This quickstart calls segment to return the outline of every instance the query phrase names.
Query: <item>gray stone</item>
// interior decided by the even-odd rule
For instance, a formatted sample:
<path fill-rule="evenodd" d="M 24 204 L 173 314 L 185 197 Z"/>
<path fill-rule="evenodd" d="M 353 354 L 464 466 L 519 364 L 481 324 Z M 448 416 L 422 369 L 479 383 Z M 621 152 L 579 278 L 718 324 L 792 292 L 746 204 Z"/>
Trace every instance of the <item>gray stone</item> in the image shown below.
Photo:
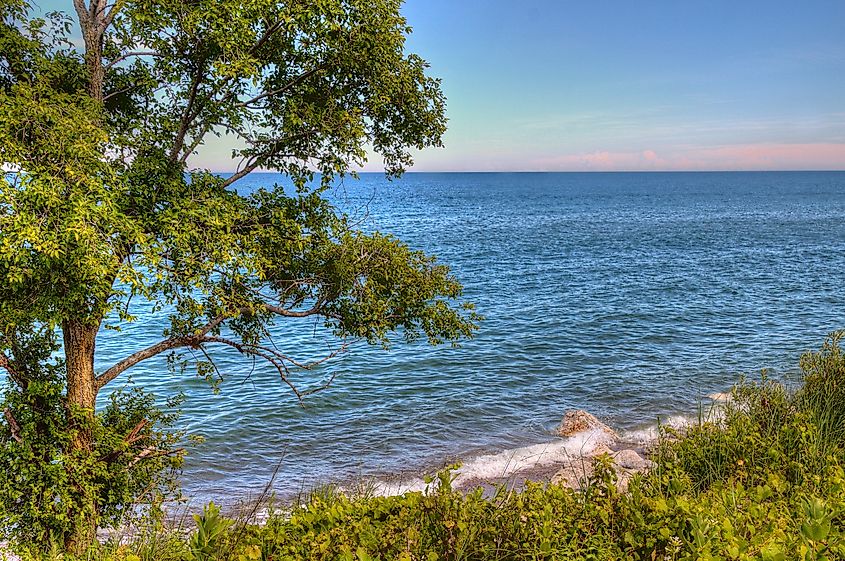
<path fill-rule="evenodd" d="M 652 462 L 640 456 L 635 450 L 629 449 L 626 449 L 615 452 L 613 456 L 614 463 L 621 468 L 629 470 L 640 471 L 646 470 L 652 468 Z"/>
<path fill-rule="evenodd" d="M 552 483 L 578 490 L 583 489 L 589 479 L 595 473 L 595 459 L 604 454 L 610 455 L 613 461 L 613 468 L 617 476 L 617 486 L 620 491 L 625 491 L 631 479 L 638 473 L 643 473 L 649 470 L 653 465 L 651 461 L 642 457 L 635 450 L 629 449 L 614 451 L 605 446 L 599 446 L 589 453 L 579 457 L 573 457 L 561 466 L 551 479 Z"/>

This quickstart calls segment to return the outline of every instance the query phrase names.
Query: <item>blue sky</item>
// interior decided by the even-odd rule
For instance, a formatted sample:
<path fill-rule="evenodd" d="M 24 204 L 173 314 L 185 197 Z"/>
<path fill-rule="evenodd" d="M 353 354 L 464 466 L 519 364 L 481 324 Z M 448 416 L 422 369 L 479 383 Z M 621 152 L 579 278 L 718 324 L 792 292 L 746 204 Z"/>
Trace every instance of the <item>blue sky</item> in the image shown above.
<path fill-rule="evenodd" d="M 441 78 L 448 101 L 449 128 L 443 149 L 426 150 L 416 156 L 416 171 L 468 171 L 822 169 L 845 169 L 845 0 L 804 0 L 797 2 L 742 0 L 593 0 L 407 0 L 402 10 L 415 30 L 407 46 L 431 62 L 431 73 Z M 226 142 L 213 141 L 192 161 L 196 165 L 224 172 L 234 167 Z M 42 8 L 71 7 L 70 1 L 42 0 Z M 380 160 L 374 157 L 365 169 L 380 170 Z"/>
<path fill-rule="evenodd" d="M 445 139 L 446 148 L 418 155 L 417 170 L 758 169 L 845 169 L 845 2 L 806 0 L 802 2 L 712 1 L 600 1 L 408 0 L 403 11 L 416 30 L 408 45 L 432 63 L 432 73 L 441 77 L 449 103 L 450 129 Z"/>

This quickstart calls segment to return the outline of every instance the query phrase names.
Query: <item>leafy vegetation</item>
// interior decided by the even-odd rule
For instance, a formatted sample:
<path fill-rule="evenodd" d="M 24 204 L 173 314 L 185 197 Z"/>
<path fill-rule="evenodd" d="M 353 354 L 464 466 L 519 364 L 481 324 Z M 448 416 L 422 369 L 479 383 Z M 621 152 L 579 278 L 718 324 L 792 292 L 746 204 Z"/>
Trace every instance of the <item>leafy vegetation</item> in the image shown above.
<path fill-rule="evenodd" d="M 73 532 L 80 519 L 77 515 L 92 504 L 85 497 L 96 497 L 97 516 L 105 525 L 121 524 L 139 503 L 148 504 L 146 515 L 153 515 L 164 498 L 173 496 L 182 459 L 178 445 L 182 433 L 165 430 L 175 419 L 175 413 L 166 414 L 154 406 L 153 397 L 137 388 L 113 392 L 108 403 L 91 420 L 83 415 L 71 417 L 70 427 L 64 397 L 64 373 L 62 364 L 50 361 L 50 356 L 58 350 L 43 333 L 20 342 L 28 352 L 37 353 L 25 362 L 27 369 L 19 374 L 22 383 L 9 382 L 2 405 L 7 415 L 8 433 L 0 435 L 0 469 L 4 475 L 0 480 L 0 515 L 3 521 L 0 536 L 23 543 L 62 546 L 64 536 Z M 91 431 L 95 447 L 90 454 L 74 452 L 69 444 L 79 431 Z"/>
<path fill-rule="evenodd" d="M 295 507 L 276 512 L 264 525 L 247 525 L 223 519 L 213 504 L 196 520 L 196 527 L 187 540 L 178 533 L 146 534 L 130 545 L 105 545 L 89 558 L 112 561 L 171 560 L 255 560 L 334 559 L 354 561 L 381 560 L 477 560 L 508 559 L 625 560 L 702 560 L 819 561 L 845 558 L 845 441 L 842 430 L 842 389 L 845 384 L 845 358 L 839 345 L 843 334 L 835 334 L 820 350 L 802 357 L 804 384 L 794 392 L 767 378 L 737 384 L 723 414 L 705 419 L 681 433 L 666 430 L 654 452 L 655 467 L 649 473 L 635 476 L 625 493 L 619 492 L 608 456 L 600 458 L 589 486 L 582 493 L 554 485 L 530 484 L 520 492 L 501 490 L 486 498 L 480 489 L 465 495 L 451 489 L 451 470 L 442 471 L 425 492 L 392 497 L 362 496 L 350 497 L 328 487 Z"/>
<path fill-rule="evenodd" d="M 125 372 L 144 361 L 181 352 L 196 357 L 197 374 L 218 385 L 226 375 L 214 363 L 213 347 L 227 347 L 268 365 L 299 397 L 323 384 L 302 388 L 296 374 L 346 350 L 355 340 L 386 346 L 398 338 L 454 343 L 473 334 L 477 318 L 447 266 L 389 236 L 359 231 L 325 199 L 326 189 L 375 150 L 392 178 L 412 163 L 411 150 L 440 145 L 445 126 L 445 101 L 437 80 L 427 75 L 427 63 L 404 47 L 409 28 L 397 0 L 256 0 L 244 3 L 213 0 L 72 0 L 73 14 L 51 13 L 41 17 L 27 0 L 0 0 L 0 164 L 6 172 L 0 175 L 0 365 L 8 379 L 0 441 L 0 465 L 13 475 L 0 483 L 0 528 L 9 538 L 82 552 L 93 542 L 97 528 L 167 488 L 169 470 L 178 467 L 179 451 L 163 417 L 140 392 L 114 396 L 105 411 L 100 394 Z M 100 330 L 119 329 L 136 320 L 129 302 L 151 301 L 161 322 L 161 340 L 99 371 L 94 368 Z M 316 320 L 338 339 L 324 357 L 297 357 L 282 343 L 268 341 L 275 321 Z M 224 136 L 232 147 L 236 172 L 223 178 L 190 163 L 207 139 Z M 234 183 L 260 168 L 285 175 L 290 188 L 269 184 L 248 194 L 237 192 Z M 179 376 L 181 360 L 171 360 Z"/>

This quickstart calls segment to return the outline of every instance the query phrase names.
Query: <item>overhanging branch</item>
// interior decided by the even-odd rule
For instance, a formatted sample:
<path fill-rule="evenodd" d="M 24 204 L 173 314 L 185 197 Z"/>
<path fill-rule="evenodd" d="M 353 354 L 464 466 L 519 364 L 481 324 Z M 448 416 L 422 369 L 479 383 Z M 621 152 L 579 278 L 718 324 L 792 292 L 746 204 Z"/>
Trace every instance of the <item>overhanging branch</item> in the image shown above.
<path fill-rule="evenodd" d="M 138 51 L 132 51 L 126 52 L 122 54 L 104 66 L 105 71 L 110 69 L 119 63 L 132 57 L 139 56 L 137 57 L 146 56 L 162 56 L 157 51 L 147 50 L 142 50 Z"/>
<path fill-rule="evenodd" d="M 213 336 L 203 337 L 202 343 L 216 343 L 232 347 L 244 354 L 263 359 L 274 367 L 279 374 L 281 381 L 287 385 L 301 403 L 306 396 L 327 389 L 333 382 L 335 378 L 334 372 L 328 380 L 319 386 L 305 391 L 299 389 L 290 378 L 290 370 L 287 365 L 287 362 L 301 369 L 310 370 L 323 363 L 347 351 L 349 346 L 346 342 L 321 359 L 308 363 L 298 361 L 284 354 L 277 350 L 266 346 L 240 343 L 229 339 Z"/>
<path fill-rule="evenodd" d="M 4 354 L 0 354 L 0 367 L 4 368 L 9 374 L 11 376 L 14 378 L 16 377 L 16 371 L 12 366 L 8 357 Z"/>
<path fill-rule="evenodd" d="M 262 92 L 247 100 L 240 101 L 237 106 L 245 107 L 249 106 L 265 98 L 283 94 L 290 89 L 309 77 L 324 69 L 328 65 L 324 64 L 320 64 L 311 69 L 301 73 L 293 78 L 281 87 L 275 89 Z"/>
<path fill-rule="evenodd" d="M 122 373 L 140 363 L 168 351 L 188 347 L 197 347 L 205 343 L 215 343 L 226 344 L 242 352 L 245 352 L 240 344 L 227 339 L 212 337 L 208 335 L 226 321 L 235 317 L 256 311 L 254 307 L 243 307 L 238 309 L 232 314 L 218 316 L 194 333 L 170 338 L 136 352 L 112 366 L 96 378 L 96 386 L 98 390 L 116 378 Z M 285 317 L 302 318 L 320 314 L 325 300 L 319 299 L 310 309 L 301 311 L 291 310 L 269 304 L 264 304 L 260 307 L 273 314 Z M 307 367 L 287 357 L 281 355 L 277 358 L 285 360 L 298 367 Z"/>

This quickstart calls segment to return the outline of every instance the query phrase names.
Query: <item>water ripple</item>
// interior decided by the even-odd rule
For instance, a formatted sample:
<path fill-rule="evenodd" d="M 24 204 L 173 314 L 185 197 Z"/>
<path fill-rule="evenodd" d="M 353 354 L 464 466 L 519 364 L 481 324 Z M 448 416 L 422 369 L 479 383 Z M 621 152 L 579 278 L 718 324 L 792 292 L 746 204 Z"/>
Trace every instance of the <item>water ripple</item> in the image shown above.
<path fill-rule="evenodd" d="M 394 233 L 412 246 L 439 255 L 465 284 L 467 296 L 487 318 L 477 338 L 458 349 L 399 344 L 388 352 L 364 347 L 299 380 L 315 384 L 331 373 L 339 374 L 334 387 L 299 406 L 271 371 L 259 365 L 245 382 L 248 369 L 236 354 L 221 352 L 218 357 L 227 379 L 217 396 L 201 380 L 163 376 L 164 361 L 133 370 L 133 378 L 163 396 L 186 391 L 183 422 L 208 440 L 191 450 L 184 478 L 187 493 L 201 499 L 237 498 L 261 488 L 283 457 L 277 488 L 285 495 L 328 480 L 442 464 L 448 458 L 544 442 L 566 408 L 584 408 L 608 419 L 620 429 L 634 429 L 662 415 L 693 410 L 699 396 L 726 389 L 739 375 L 770 366 L 777 376 L 793 376 L 800 353 L 819 344 L 826 333 L 845 326 L 845 173 L 634 174 L 412 174 L 390 185 L 379 176 L 367 175 L 336 190 L 337 203 L 353 212 L 366 208 L 365 227 Z M 102 367 L 154 340 L 161 333 L 161 319 L 141 309 L 143 319 L 119 335 L 106 331 L 98 342 Z M 310 322 L 280 324 L 275 337 L 290 352 L 305 356 L 323 349 L 326 337 Z M 245 191 L 280 178 L 256 176 L 239 187 Z"/>

